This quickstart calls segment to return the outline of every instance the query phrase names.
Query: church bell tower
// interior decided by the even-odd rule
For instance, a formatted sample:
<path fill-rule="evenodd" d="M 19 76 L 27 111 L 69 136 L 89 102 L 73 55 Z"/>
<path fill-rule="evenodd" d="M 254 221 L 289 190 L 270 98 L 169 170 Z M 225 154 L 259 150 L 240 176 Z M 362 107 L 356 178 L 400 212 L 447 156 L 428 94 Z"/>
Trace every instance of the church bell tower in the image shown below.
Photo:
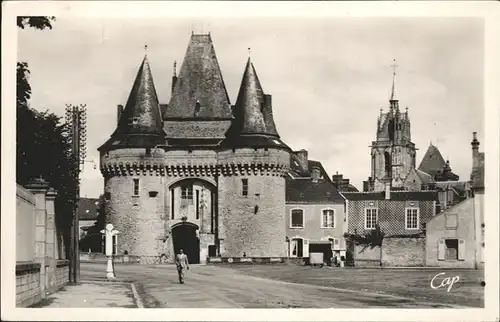
<path fill-rule="evenodd" d="M 377 123 L 376 141 L 372 141 L 371 150 L 371 176 L 364 183 L 364 191 L 383 191 L 388 181 L 392 188 L 401 188 L 410 169 L 415 168 L 416 149 L 414 144 L 411 140 L 411 125 L 407 107 L 404 112 L 400 112 L 399 101 L 396 96 L 395 84 L 396 76 L 396 65 L 394 59 L 392 86 L 389 102 L 389 109 L 385 114 L 381 107 Z"/>

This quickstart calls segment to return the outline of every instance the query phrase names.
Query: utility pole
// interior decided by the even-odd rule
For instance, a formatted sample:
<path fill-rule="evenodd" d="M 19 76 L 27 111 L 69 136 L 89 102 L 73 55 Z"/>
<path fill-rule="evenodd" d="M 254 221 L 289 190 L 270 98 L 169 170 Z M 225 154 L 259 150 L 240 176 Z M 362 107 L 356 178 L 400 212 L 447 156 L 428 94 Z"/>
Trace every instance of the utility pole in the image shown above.
<path fill-rule="evenodd" d="M 73 213 L 70 234 L 70 251 L 69 282 L 75 284 L 79 282 L 80 278 L 79 244 L 79 225 L 78 206 L 80 194 L 80 185 L 79 181 L 80 171 L 80 165 L 83 165 L 86 155 L 86 104 L 74 105 L 70 104 L 66 104 L 66 124 L 69 129 L 69 138 L 71 145 L 71 153 L 74 158 L 75 163 L 74 165 L 77 178 L 77 182 L 75 194 L 75 203 L 73 209 Z"/>

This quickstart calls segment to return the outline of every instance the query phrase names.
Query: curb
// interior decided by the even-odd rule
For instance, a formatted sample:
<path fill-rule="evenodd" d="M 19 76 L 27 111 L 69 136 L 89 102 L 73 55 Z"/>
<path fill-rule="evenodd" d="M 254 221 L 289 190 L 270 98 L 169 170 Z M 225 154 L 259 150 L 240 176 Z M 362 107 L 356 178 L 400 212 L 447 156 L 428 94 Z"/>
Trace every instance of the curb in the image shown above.
<path fill-rule="evenodd" d="M 133 295 L 136 302 L 137 307 L 140 308 L 144 308 L 144 305 L 141 298 L 140 297 L 138 293 L 134 282 L 130 283 Z"/>

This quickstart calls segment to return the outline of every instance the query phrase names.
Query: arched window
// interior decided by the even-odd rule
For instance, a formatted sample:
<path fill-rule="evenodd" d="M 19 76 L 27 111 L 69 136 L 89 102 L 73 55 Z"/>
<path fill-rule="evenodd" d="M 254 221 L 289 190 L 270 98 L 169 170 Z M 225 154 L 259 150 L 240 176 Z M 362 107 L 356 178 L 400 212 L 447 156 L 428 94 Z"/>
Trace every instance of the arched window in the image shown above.
<path fill-rule="evenodd" d="M 391 158 L 390 153 L 386 151 L 387 152 L 384 152 L 385 170 L 387 175 L 390 176 L 391 174 L 391 167 L 392 169 Z"/>
<path fill-rule="evenodd" d="M 292 209 L 290 215 L 290 228 L 304 228 L 304 211 L 301 209 Z"/>
<path fill-rule="evenodd" d="M 322 223 L 321 227 L 324 228 L 333 228 L 335 227 L 335 223 L 334 210 L 332 209 L 324 209 L 322 212 Z"/>

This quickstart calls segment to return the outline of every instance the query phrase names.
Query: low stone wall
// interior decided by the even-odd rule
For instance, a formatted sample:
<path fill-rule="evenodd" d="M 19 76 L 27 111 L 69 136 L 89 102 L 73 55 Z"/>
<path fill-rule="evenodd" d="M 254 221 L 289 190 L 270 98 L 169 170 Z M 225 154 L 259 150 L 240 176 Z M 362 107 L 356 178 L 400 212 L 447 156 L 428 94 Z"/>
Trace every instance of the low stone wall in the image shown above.
<path fill-rule="evenodd" d="M 56 267 L 56 274 L 55 278 L 56 284 L 56 290 L 57 290 L 66 285 L 69 281 L 69 261 L 67 260 L 58 260 Z"/>
<path fill-rule="evenodd" d="M 151 257 L 144 256 L 126 255 L 114 255 L 114 263 L 123 263 L 138 264 L 136 263 L 145 264 L 157 264 L 161 263 L 161 258 L 157 256 Z M 100 253 L 80 253 L 80 262 L 106 262 L 107 258 L 104 254 Z"/>
<path fill-rule="evenodd" d="M 386 237 L 383 242 L 382 251 L 382 256 L 381 260 L 383 266 L 391 266 L 395 267 L 400 266 L 414 266 L 416 267 L 425 265 L 425 238 L 408 238 L 394 237 L 396 238 Z"/>
<path fill-rule="evenodd" d="M 38 302 L 42 299 L 40 279 L 40 272 L 41 264 L 33 262 L 16 262 L 16 307 L 28 307 Z"/>
<path fill-rule="evenodd" d="M 207 257 L 207 264 L 278 264 L 289 263 L 289 258 L 285 257 Z"/>

